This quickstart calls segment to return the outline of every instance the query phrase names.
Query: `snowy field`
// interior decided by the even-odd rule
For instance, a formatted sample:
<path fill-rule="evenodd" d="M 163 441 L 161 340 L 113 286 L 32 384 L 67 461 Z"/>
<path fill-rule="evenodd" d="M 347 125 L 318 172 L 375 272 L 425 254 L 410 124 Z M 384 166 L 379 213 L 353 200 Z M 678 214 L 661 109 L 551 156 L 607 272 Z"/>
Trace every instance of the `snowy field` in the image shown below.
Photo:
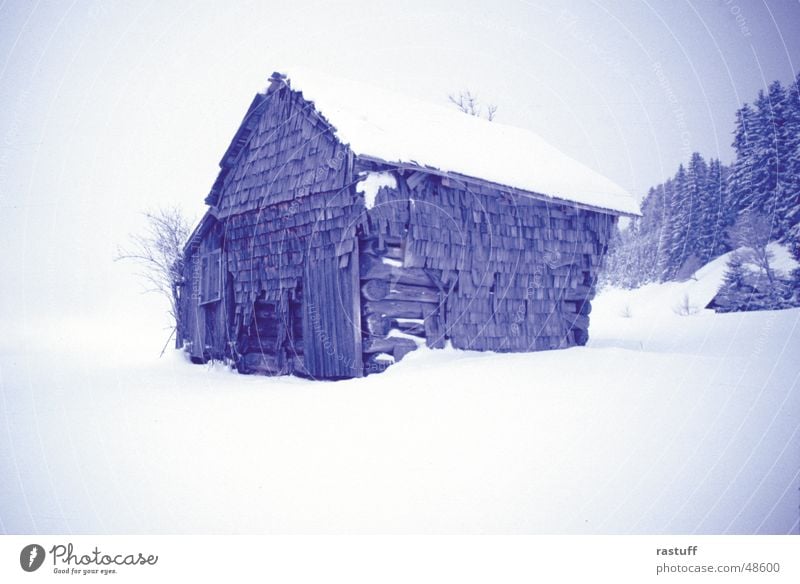
<path fill-rule="evenodd" d="M 800 519 L 800 310 L 718 315 L 706 310 L 682 317 L 674 310 L 686 295 L 697 308 L 709 300 L 722 274 L 724 259 L 708 265 L 693 282 L 649 286 L 635 291 L 607 290 L 596 299 L 588 347 L 529 354 L 488 354 L 448 351 L 419 351 L 381 375 L 341 382 L 238 376 L 218 367 L 189 365 L 177 351 L 157 360 L 158 346 L 144 355 L 123 347 L 96 348 L 97 334 L 78 335 L 76 327 L 51 334 L 52 346 L 41 346 L 41 335 L 31 335 L 0 345 L 0 530 L 9 533 L 380 532 L 409 533 L 797 533 Z"/>

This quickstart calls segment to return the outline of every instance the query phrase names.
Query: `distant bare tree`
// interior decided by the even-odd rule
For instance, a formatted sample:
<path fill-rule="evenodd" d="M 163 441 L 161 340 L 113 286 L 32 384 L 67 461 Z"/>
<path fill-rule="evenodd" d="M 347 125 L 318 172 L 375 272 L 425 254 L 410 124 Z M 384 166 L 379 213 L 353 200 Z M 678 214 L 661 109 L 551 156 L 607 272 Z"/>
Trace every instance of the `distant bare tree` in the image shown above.
<path fill-rule="evenodd" d="M 767 278 L 771 285 L 775 280 L 771 265 L 773 255 L 767 248 L 772 236 L 772 226 L 769 218 L 756 212 L 746 211 L 741 214 L 728 232 L 728 237 L 733 248 L 747 248 L 740 252 L 742 260 L 756 265 Z"/>
<path fill-rule="evenodd" d="M 141 268 L 139 275 L 145 283 L 147 292 L 156 292 L 163 295 L 169 302 L 169 313 L 177 325 L 178 317 L 179 287 L 182 281 L 184 264 L 183 247 L 190 235 L 190 223 L 180 210 L 173 206 L 145 212 L 146 225 L 142 234 L 131 234 L 129 246 L 118 246 L 115 261 L 129 260 L 138 264 Z"/>
<path fill-rule="evenodd" d="M 482 112 L 483 108 L 477 96 L 473 94 L 470 90 L 465 90 L 456 95 L 452 94 L 448 95 L 449 101 L 455 105 L 461 112 L 477 117 L 482 117 Z M 498 106 L 494 104 L 486 104 L 486 117 L 490 122 L 495 118 Z"/>

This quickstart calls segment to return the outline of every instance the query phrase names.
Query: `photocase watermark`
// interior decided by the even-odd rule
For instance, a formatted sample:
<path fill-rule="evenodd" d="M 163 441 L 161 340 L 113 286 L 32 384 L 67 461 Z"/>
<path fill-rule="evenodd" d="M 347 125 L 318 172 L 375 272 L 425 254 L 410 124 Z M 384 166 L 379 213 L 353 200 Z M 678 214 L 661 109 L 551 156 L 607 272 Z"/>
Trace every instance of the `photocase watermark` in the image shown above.
<path fill-rule="evenodd" d="M 526 291 L 526 301 L 530 301 L 535 300 L 536 294 L 536 290 L 542 288 L 546 285 L 544 278 L 547 268 L 552 268 L 559 264 L 560 260 L 560 256 L 559 252 L 551 250 L 546 250 L 542 255 L 542 261 L 533 265 L 533 272 L 530 277 Z M 510 328 L 510 332 L 512 336 L 520 335 L 521 325 L 525 320 L 528 311 L 525 302 L 520 302 L 515 309 Z"/>
<path fill-rule="evenodd" d="M 40 545 L 36 544 L 29 544 L 23 548 L 20 554 L 20 565 L 23 570 L 27 572 L 33 572 L 40 568 L 44 561 L 46 556 L 44 548 Z"/>
<path fill-rule="evenodd" d="M 622 79 L 627 79 L 628 75 L 622 64 L 622 61 L 595 41 L 594 33 L 583 28 L 580 23 L 579 16 L 567 9 L 562 9 L 559 14 L 556 21 L 570 36 L 574 40 L 581 44 L 589 50 L 605 65 Z"/>
<path fill-rule="evenodd" d="M 548 267 L 552 269 L 559 263 L 560 255 L 557 251 L 547 250 L 542 254 L 542 261 L 535 264 L 533 269 L 533 273 L 528 286 L 527 293 L 528 298 L 533 298 L 535 289 L 543 287 L 544 285 L 543 279 L 546 272 L 546 268 Z"/>
<path fill-rule="evenodd" d="M 312 185 L 316 182 L 325 178 L 330 171 L 336 171 L 340 169 L 347 155 L 346 149 L 339 149 L 334 156 L 328 158 L 325 163 L 317 167 L 315 171 L 304 178 L 297 190 L 297 196 L 305 196 L 309 194 Z M 295 213 L 299 209 L 299 205 L 292 210 L 292 205 L 297 205 L 294 200 L 287 214 Z"/>
<path fill-rule="evenodd" d="M 85 553 L 77 553 L 72 543 L 53 545 L 47 553 L 42 545 L 36 544 L 28 544 L 20 551 L 20 567 L 27 572 L 33 572 L 42 567 L 48 555 L 52 558 L 53 574 L 92 575 L 108 575 L 117 573 L 117 568 L 121 566 L 155 566 L 160 556 L 154 554 L 132 553 L 105 553 L 97 546 Z"/>
<path fill-rule="evenodd" d="M 653 70 L 672 110 L 673 115 L 680 134 L 681 147 L 681 151 L 687 159 L 692 154 L 691 139 L 691 132 L 689 131 L 685 113 L 660 62 L 656 61 L 652 65 Z"/>
<path fill-rule="evenodd" d="M 742 35 L 749 38 L 753 35 L 750 30 L 746 19 L 740 6 L 731 0 L 722 0 L 723 4 L 727 7 L 731 15 L 733 15 Z"/>
<path fill-rule="evenodd" d="M 195 252 L 192 257 L 192 287 L 191 300 L 199 302 L 201 298 L 200 292 L 201 280 L 201 261 L 199 253 Z"/>

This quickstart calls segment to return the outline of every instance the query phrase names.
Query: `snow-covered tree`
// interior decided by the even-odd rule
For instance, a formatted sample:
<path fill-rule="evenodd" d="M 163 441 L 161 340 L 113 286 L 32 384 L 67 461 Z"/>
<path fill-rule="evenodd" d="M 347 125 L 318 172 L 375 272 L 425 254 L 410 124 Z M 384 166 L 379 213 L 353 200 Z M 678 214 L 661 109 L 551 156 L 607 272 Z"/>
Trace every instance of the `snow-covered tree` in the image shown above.
<path fill-rule="evenodd" d="M 786 169 L 781 182 L 781 188 L 776 208 L 776 215 L 782 221 L 781 230 L 784 234 L 788 234 L 792 228 L 800 223 L 800 73 L 785 91 L 785 139 Z"/>
<path fill-rule="evenodd" d="M 745 262 L 752 264 L 759 273 L 748 278 L 755 291 L 754 298 L 768 289 L 775 291 L 785 285 L 772 271 L 766 246 L 770 241 L 780 240 L 788 244 L 800 234 L 800 84 L 800 74 L 794 83 L 784 89 L 779 82 L 772 82 L 766 91 L 761 91 L 752 105 L 744 104 L 736 113 L 733 146 L 737 157 L 729 168 L 714 158 L 707 162 L 699 153 L 693 153 L 689 161 L 662 184 L 650 188 L 641 205 L 642 217 L 631 224 L 631 228 L 621 234 L 614 248 L 612 262 L 617 283 L 636 286 L 654 280 L 665 281 L 688 277 L 701 265 L 733 249 L 744 247 Z M 763 278 L 768 284 L 758 283 Z"/>
<path fill-rule="evenodd" d="M 767 247 L 771 240 L 772 228 L 770 219 L 765 215 L 752 211 L 743 211 L 729 232 L 731 244 L 734 249 L 741 248 L 738 253 L 746 261 L 756 266 L 769 282 L 773 283 L 775 279 L 771 265 L 773 255 Z"/>
<path fill-rule="evenodd" d="M 686 249 L 684 263 L 691 257 L 704 263 L 709 257 L 711 229 L 709 225 L 713 211 L 710 207 L 709 186 L 709 166 L 699 153 L 695 152 L 691 157 L 687 174 L 687 191 L 688 217 L 689 223 L 687 227 Z M 684 272 L 688 269 L 682 264 L 679 270 Z"/>
<path fill-rule="evenodd" d="M 718 312 L 737 312 L 747 310 L 754 289 L 747 282 L 746 271 L 743 258 L 736 252 L 731 254 L 727 263 L 723 283 L 715 299 L 716 306 L 715 309 Z"/>
<path fill-rule="evenodd" d="M 670 208 L 668 222 L 666 226 L 667 232 L 666 264 L 662 276 L 663 280 L 672 280 L 691 253 L 690 244 L 690 239 L 692 224 L 691 217 L 692 213 L 688 177 L 684 166 L 680 165 L 672 183 L 672 192 L 669 201 Z"/>
<path fill-rule="evenodd" d="M 736 113 L 736 117 L 733 146 L 736 154 L 736 159 L 732 166 L 729 181 L 729 191 L 731 195 L 731 204 L 737 209 L 744 209 L 752 204 L 752 169 L 754 165 L 754 158 L 753 153 L 756 141 L 755 129 L 756 125 L 755 112 L 749 104 L 745 103 Z"/>
<path fill-rule="evenodd" d="M 799 265 L 791 272 L 789 280 L 787 284 L 790 288 L 792 295 L 792 303 L 796 306 L 800 306 L 800 224 L 796 224 L 789 233 L 787 239 L 787 245 L 792 256 Z"/>
<path fill-rule="evenodd" d="M 704 241 L 708 246 L 708 260 L 730 251 L 726 234 L 735 221 L 736 215 L 736 210 L 732 202 L 727 180 L 728 170 L 716 159 L 712 159 L 709 165 L 709 177 L 708 182 L 705 221 L 703 228 L 711 234 L 704 236 Z"/>
<path fill-rule="evenodd" d="M 743 268 L 745 284 L 742 291 L 747 294 L 747 307 L 737 310 L 763 310 L 787 308 L 792 304 L 792 291 L 790 283 L 777 276 L 772 267 L 773 254 L 767 247 L 772 237 L 772 223 L 767 216 L 751 211 L 744 211 L 730 231 L 732 246 L 740 248 L 734 253 L 744 264 Z M 757 268 L 754 272 L 751 267 Z"/>

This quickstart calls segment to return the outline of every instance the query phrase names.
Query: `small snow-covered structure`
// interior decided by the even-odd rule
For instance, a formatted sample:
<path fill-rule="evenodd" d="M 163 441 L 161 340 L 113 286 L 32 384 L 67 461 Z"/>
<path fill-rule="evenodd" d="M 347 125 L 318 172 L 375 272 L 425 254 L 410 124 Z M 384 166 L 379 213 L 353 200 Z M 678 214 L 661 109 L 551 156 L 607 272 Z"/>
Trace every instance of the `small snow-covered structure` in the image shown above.
<path fill-rule="evenodd" d="M 356 377 L 382 370 L 422 344 L 439 349 L 449 341 L 454 348 L 499 351 L 532 351 L 586 344 L 596 274 L 618 216 L 639 214 L 637 204 L 623 189 L 544 142 L 533 133 L 388 93 L 371 86 L 301 72 L 273 74 L 265 91 L 256 95 L 220 164 L 220 173 L 206 199 L 209 209 L 187 242 L 178 339 L 196 361 L 218 358 L 234 359 L 240 371 L 299 375 L 329 379 Z"/>

